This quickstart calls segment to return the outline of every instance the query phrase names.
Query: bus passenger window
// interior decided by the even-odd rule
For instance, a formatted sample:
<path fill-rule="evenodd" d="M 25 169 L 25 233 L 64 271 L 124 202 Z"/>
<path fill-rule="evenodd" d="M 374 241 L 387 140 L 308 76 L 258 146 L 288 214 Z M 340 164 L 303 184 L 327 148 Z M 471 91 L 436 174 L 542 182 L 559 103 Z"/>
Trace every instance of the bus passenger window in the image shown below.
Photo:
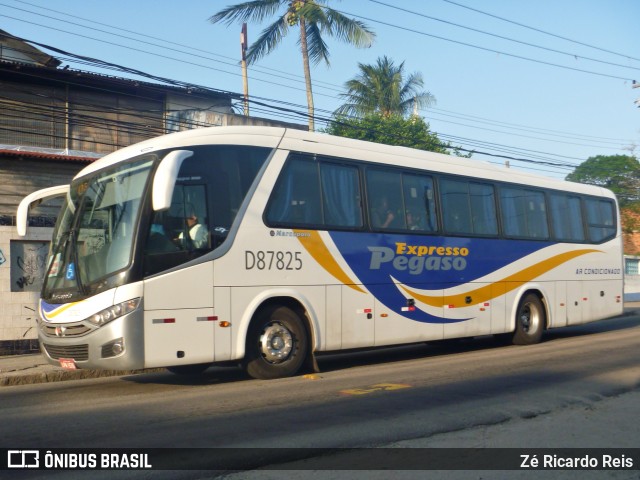
<path fill-rule="evenodd" d="M 579 196 L 573 196 L 562 193 L 550 193 L 550 212 L 555 239 L 566 241 L 583 242 L 585 237 L 582 212 L 581 211 L 581 202 Z"/>
<path fill-rule="evenodd" d="M 320 167 L 321 175 L 324 221 L 325 226 L 353 228 L 361 227 L 363 223 L 360 198 L 359 176 L 357 168 L 352 166 L 321 163 Z"/>
<path fill-rule="evenodd" d="M 405 213 L 407 228 L 412 231 L 433 232 L 437 230 L 437 226 L 433 184 L 433 178 L 423 175 L 403 174 L 402 179 L 405 207 Z"/>
<path fill-rule="evenodd" d="M 274 188 L 267 211 L 266 218 L 269 223 L 279 225 L 323 225 L 320 197 L 318 163 L 293 157 L 284 168 Z"/>
<path fill-rule="evenodd" d="M 266 222 L 271 225 L 294 226 L 307 226 L 313 228 L 362 228 L 363 219 L 358 167 L 326 161 L 322 158 L 293 155 L 283 169 L 275 185 L 266 212 Z"/>
<path fill-rule="evenodd" d="M 373 229 L 407 229 L 405 211 L 406 209 L 403 202 L 401 173 L 391 170 L 374 170 L 372 169 L 367 171 L 367 189 L 370 218 L 371 225 Z"/>
<path fill-rule="evenodd" d="M 613 202 L 607 199 L 593 199 L 589 198 L 585 200 L 590 240 L 594 242 L 600 242 L 605 240 L 614 236 L 616 232 L 615 221 L 615 210 Z"/>
<path fill-rule="evenodd" d="M 546 205 L 545 198 L 543 193 L 522 188 L 513 187 L 501 188 L 500 198 L 502 209 L 502 215 L 506 235 L 516 237 L 536 239 L 547 239 L 549 235 L 546 211 Z"/>
<path fill-rule="evenodd" d="M 472 228 L 475 234 L 486 235 L 498 235 L 498 230 L 497 213 L 496 209 L 494 188 L 493 185 L 470 182 L 469 186 Z"/>
<path fill-rule="evenodd" d="M 449 179 L 444 179 L 440 182 L 441 188 L 441 192 L 444 228 L 447 233 L 469 234 L 473 232 L 471 225 L 470 203 L 468 187 L 468 182 Z"/>

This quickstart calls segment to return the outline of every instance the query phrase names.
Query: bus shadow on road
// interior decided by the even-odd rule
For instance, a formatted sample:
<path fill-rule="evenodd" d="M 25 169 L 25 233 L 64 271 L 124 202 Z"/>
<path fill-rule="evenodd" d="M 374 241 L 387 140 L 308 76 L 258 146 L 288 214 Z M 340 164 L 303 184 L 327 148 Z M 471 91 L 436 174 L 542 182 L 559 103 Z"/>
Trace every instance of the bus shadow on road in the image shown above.
<path fill-rule="evenodd" d="M 317 356 L 320 373 L 345 370 L 358 367 L 371 366 L 416 360 L 432 357 L 438 357 L 504 348 L 510 345 L 502 336 L 486 336 L 425 342 L 396 346 L 390 346 L 323 353 Z M 178 386 L 206 386 L 252 380 L 238 365 L 230 363 L 223 365 L 213 365 L 200 374 L 177 374 L 166 371 L 140 374 L 123 377 L 124 380 L 142 384 L 162 384 Z M 541 343 L 547 343 L 562 339 L 574 338 L 633 328 L 640 325 L 640 316 L 623 316 L 575 326 L 546 330 Z M 303 371 L 299 374 L 311 373 Z"/>
<path fill-rule="evenodd" d="M 123 377 L 123 380 L 141 384 L 161 384 L 177 386 L 190 386 L 194 387 L 215 385 L 236 382 L 251 379 L 239 366 L 220 366 L 212 365 L 203 372 L 192 374 L 176 374 L 167 370 L 158 372 L 148 373 Z"/>
<path fill-rule="evenodd" d="M 622 330 L 637 327 L 640 323 L 640 315 L 635 314 L 596 321 L 591 323 L 554 329 L 547 330 L 543 337 L 543 341 L 550 341 L 556 339 L 582 336 Z"/>
<path fill-rule="evenodd" d="M 510 346 L 517 349 L 522 347 L 510 343 L 508 334 L 431 341 L 399 346 L 381 347 L 374 349 L 365 349 L 323 354 L 318 360 L 321 371 L 326 372 L 363 366 L 415 360 L 424 358 L 475 352 L 484 350 L 501 349 Z M 580 325 L 547 330 L 543 335 L 541 343 L 547 343 L 566 338 L 574 338 L 634 328 L 640 325 L 640 316 L 622 316 Z"/>

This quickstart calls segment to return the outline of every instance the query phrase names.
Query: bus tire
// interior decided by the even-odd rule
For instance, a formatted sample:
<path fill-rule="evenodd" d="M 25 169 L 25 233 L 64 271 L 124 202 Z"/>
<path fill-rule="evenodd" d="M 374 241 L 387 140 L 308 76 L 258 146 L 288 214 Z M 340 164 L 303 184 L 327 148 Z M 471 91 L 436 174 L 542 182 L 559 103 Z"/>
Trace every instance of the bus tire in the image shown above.
<path fill-rule="evenodd" d="M 545 325 L 546 316 L 543 303 L 537 295 L 533 293 L 527 293 L 521 300 L 518 306 L 516 317 L 516 325 L 512 340 L 512 344 L 523 345 L 528 345 L 538 343 L 541 339 Z"/>
<path fill-rule="evenodd" d="M 286 306 L 272 305 L 261 310 L 250 325 L 248 332 L 244 368 L 251 377 L 259 379 L 271 379 L 292 376 L 298 372 L 306 359 L 308 348 L 308 338 L 304 324 L 297 312 Z"/>

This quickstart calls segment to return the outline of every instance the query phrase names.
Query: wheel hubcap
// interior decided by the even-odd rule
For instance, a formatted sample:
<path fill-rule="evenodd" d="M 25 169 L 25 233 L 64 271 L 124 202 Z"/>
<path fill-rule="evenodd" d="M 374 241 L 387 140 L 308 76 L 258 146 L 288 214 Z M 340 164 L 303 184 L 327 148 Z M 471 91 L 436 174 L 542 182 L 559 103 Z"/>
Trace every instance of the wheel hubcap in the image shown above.
<path fill-rule="evenodd" d="M 520 317 L 520 321 L 523 328 L 524 332 L 536 331 L 540 320 L 540 317 L 539 313 L 535 307 L 532 308 L 531 304 L 527 304 L 522 307 Z"/>
<path fill-rule="evenodd" d="M 293 337 L 288 329 L 279 323 L 272 323 L 266 326 L 260 339 L 260 346 L 261 352 L 266 361 L 273 363 L 280 363 L 286 360 L 293 350 Z"/>

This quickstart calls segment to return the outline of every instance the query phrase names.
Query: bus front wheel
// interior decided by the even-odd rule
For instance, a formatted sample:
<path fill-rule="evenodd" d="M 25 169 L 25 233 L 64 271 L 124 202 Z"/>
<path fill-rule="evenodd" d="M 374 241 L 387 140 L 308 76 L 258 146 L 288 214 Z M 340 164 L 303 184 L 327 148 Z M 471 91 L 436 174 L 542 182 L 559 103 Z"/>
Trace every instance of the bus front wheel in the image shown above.
<path fill-rule="evenodd" d="M 535 293 L 528 293 L 520 301 L 516 315 L 516 327 L 512 339 L 512 344 L 525 345 L 538 343 L 541 339 L 545 324 L 545 310 L 541 300 Z"/>
<path fill-rule="evenodd" d="M 308 343 L 305 327 L 299 315 L 289 307 L 273 305 L 263 309 L 250 325 L 247 338 L 247 345 L 244 366 L 249 375 L 258 379 L 271 379 L 291 376 L 299 371 L 307 355 Z"/>

